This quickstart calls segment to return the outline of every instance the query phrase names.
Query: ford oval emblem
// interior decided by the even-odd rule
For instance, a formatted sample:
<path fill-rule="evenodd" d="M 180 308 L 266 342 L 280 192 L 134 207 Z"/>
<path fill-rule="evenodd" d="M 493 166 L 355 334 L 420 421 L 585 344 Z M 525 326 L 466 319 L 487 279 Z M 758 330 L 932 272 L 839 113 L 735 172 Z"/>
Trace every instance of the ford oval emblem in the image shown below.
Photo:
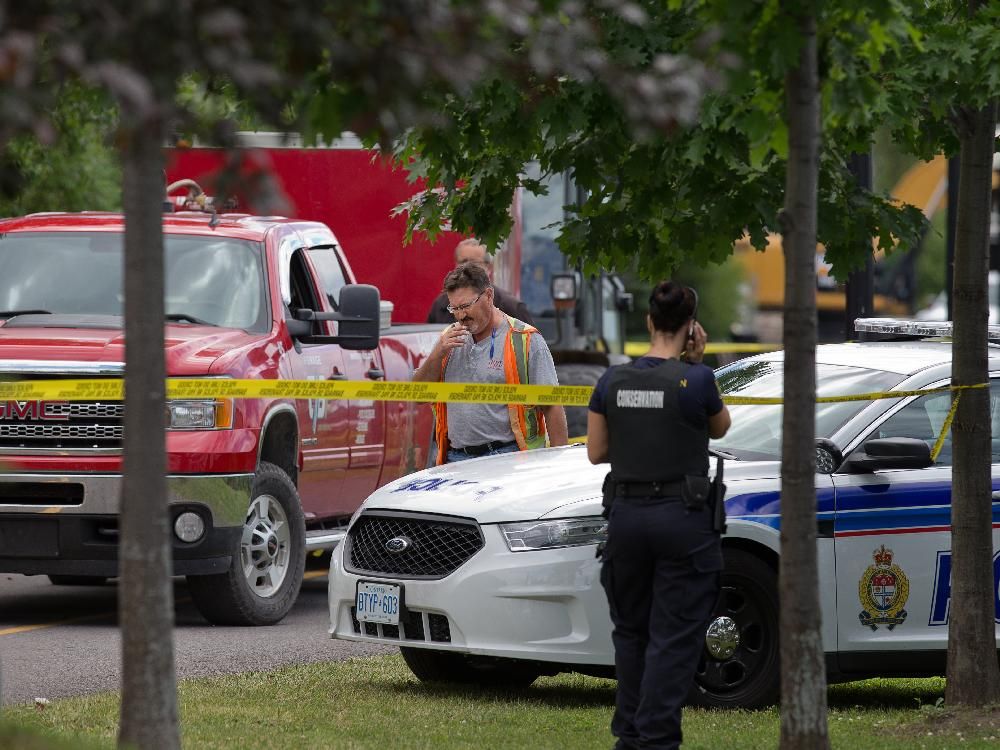
<path fill-rule="evenodd" d="M 385 548 L 387 552 L 394 554 L 398 554 L 403 552 L 411 546 L 411 542 L 408 538 L 401 536 L 390 538 L 385 544 Z"/>

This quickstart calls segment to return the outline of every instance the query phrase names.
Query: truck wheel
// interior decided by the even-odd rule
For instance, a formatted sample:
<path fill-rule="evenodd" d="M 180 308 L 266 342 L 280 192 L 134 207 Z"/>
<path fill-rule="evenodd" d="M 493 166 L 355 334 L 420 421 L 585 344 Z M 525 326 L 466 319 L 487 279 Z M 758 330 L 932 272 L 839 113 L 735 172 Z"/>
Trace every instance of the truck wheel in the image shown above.
<path fill-rule="evenodd" d="M 231 568 L 224 574 L 187 577 L 192 598 L 202 615 L 212 623 L 222 625 L 272 625 L 283 619 L 294 603 L 303 579 L 305 559 L 305 524 L 299 495 L 292 481 L 282 469 L 262 461 L 254 478 L 251 497 L 241 540 L 234 550 Z"/>
<path fill-rule="evenodd" d="M 407 647 L 400 647 L 401 655 L 412 673 L 422 682 L 441 682 L 476 685 L 486 687 L 524 688 L 529 686 L 540 676 L 540 672 L 529 664 L 523 664 L 514 660 L 495 658 L 477 658 L 458 653 Z"/>
<path fill-rule="evenodd" d="M 607 368 L 602 365 L 575 363 L 556 365 L 558 380 L 560 385 L 595 386 L 601 376 Z M 579 406 L 566 406 L 565 410 L 568 424 L 568 435 L 570 439 L 582 437 L 587 434 L 587 407 Z"/>
<path fill-rule="evenodd" d="M 100 576 L 69 575 L 57 574 L 47 576 L 52 584 L 62 586 L 97 586 L 104 585 L 108 577 Z"/>
<path fill-rule="evenodd" d="M 776 575 L 772 568 L 758 557 L 742 550 L 730 549 L 724 551 L 725 567 L 722 577 L 722 591 L 707 635 L 722 633 L 722 654 L 718 645 L 710 647 L 707 638 L 689 701 L 695 705 L 716 708 L 736 708 L 755 709 L 771 705 L 779 699 L 780 687 L 778 615 L 779 611 Z"/>

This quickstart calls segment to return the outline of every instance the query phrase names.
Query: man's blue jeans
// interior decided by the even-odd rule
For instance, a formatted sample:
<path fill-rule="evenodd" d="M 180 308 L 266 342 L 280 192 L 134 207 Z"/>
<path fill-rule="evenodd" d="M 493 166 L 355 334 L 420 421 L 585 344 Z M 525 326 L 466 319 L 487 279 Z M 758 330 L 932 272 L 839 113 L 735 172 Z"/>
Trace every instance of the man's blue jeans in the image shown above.
<path fill-rule="evenodd" d="M 481 457 L 482 456 L 473 456 L 468 454 L 463 451 L 450 448 L 447 453 L 447 462 L 450 463 Z M 516 443 L 515 444 L 496 449 L 483 454 L 483 456 L 496 455 L 507 453 L 511 453 L 520 451 Z"/>

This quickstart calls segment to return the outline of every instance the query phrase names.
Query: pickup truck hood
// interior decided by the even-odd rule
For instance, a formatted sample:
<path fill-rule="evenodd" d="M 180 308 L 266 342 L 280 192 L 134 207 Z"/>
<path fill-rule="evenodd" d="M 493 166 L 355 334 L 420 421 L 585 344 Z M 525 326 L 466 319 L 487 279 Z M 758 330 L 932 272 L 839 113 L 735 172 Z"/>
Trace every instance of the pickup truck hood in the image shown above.
<path fill-rule="evenodd" d="M 481 523 L 501 523 L 551 517 L 594 515 L 600 513 L 602 483 L 610 467 L 606 464 L 594 466 L 587 459 L 585 446 L 580 445 L 493 456 L 449 464 L 408 475 L 381 488 L 371 495 L 362 508 L 367 510 L 386 509 L 453 515 L 472 518 Z M 780 475 L 780 464 L 776 462 L 741 462 L 729 460 L 725 464 L 725 481 L 729 489 L 727 498 L 756 480 L 772 480 Z"/>
<path fill-rule="evenodd" d="M 17 361 L 38 361 L 76 363 L 98 363 L 111 365 L 124 362 L 124 332 L 116 325 L 65 327 L 50 327 L 46 325 L 8 326 L 0 320 L 0 364 L 5 364 L 7 369 L 17 369 Z M 168 374 L 175 376 L 194 376 L 208 374 L 212 365 L 219 356 L 258 340 L 262 335 L 249 333 L 242 330 L 183 324 L 168 324 L 165 328 L 166 365 Z M 120 323 L 119 318 L 108 319 Z M 36 321 L 40 316 L 32 316 Z"/>

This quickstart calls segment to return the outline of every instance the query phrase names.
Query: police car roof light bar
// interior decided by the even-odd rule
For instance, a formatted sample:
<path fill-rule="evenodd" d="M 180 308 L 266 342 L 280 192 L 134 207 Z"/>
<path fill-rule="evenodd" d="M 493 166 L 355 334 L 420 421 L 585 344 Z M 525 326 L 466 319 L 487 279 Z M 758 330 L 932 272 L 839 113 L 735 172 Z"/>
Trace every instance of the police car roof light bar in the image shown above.
<path fill-rule="evenodd" d="M 953 337 L 953 323 L 949 321 L 922 321 L 887 318 L 860 318 L 855 320 L 855 331 L 887 335 L 921 337 Z M 987 338 L 989 342 L 1000 343 L 1000 325 L 988 325 L 987 330 Z"/>

